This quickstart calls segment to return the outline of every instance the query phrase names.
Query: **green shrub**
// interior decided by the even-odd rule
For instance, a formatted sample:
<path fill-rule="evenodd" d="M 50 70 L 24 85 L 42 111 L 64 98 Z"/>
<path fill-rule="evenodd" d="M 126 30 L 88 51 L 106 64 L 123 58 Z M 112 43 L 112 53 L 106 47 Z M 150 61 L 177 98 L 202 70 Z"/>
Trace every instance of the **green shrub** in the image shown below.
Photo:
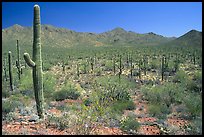
<path fill-rule="evenodd" d="M 128 116 L 128 117 L 121 121 L 120 126 L 120 128 L 124 131 L 128 132 L 132 130 L 135 131 L 137 131 L 139 129 L 140 125 L 141 124 L 137 121 L 135 121 L 137 120 L 133 117 Z"/>
<path fill-rule="evenodd" d="M 113 62 L 111 61 L 106 61 L 105 64 L 105 69 L 103 70 L 108 71 L 112 71 L 113 69 Z M 116 69 L 117 69 L 117 68 L 116 67 Z"/>
<path fill-rule="evenodd" d="M 188 110 L 191 114 L 193 117 L 197 116 L 201 116 L 200 115 L 202 112 L 202 100 L 201 96 L 195 93 L 189 93 L 187 97 L 183 98 L 183 100 Z"/>
<path fill-rule="evenodd" d="M 127 100 L 129 101 L 118 101 L 114 102 L 111 106 L 111 108 L 113 112 L 122 113 L 124 109 L 125 110 L 134 110 L 136 107 L 133 101 L 131 100 Z"/>
<path fill-rule="evenodd" d="M 29 68 L 27 71 L 26 69 L 22 75 L 22 77 L 20 81 L 19 88 L 19 89 L 21 92 L 26 94 L 26 92 L 31 91 L 32 93 L 33 89 L 33 85 L 32 72 Z M 30 94 L 30 93 L 27 95 L 32 96 L 35 94 Z"/>
<path fill-rule="evenodd" d="M 61 101 L 65 99 L 72 99 L 76 100 L 80 95 L 80 94 L 73 85 L 69 84 L 66 84 L 65 87 L 64 86 L 61 90 L 54 93 L 53 96 L 56 101 Z"/>
<path fill-rule="evenodd" d="M 12 102 L 8 100 L 4 101 L 2 103 L 2 112 L 7 113 L 12 112 L 10 111 L 14 111 L 15 107 L 14 107 Z"/>
<path fill-rule="evenodd" d="M 167 104 L 150 104 L 148 107 L 149 114 L 153 114 L 151 115 L 159 117 L 165 114 L 167 114 L 171 111 L 170 110 L 166 105 Z"/>
<path fill-rule="evenodd" d="M 47 98 L 54 96 L 53 95 L 54 90 L 55 92 L 56 80 L 55 76 L 50 73 L 45 73 L 43 76 L 43 89 L 44 97 Z"/>
<path fill-rule="evenodd" d="M 187 90 L 191 91 L 192 92 L 200 92 L 201 88 L 202 87 L 198 87 L 200 86 L 195 82 L 196 81 L 190 80 L 188 82 L 187 80 L 186 86 Z"/>
<path fill-rule="evenodd" d="M 187 74 L 184 72 L 186 71 L 180 70 L 178 72 L 177 70 L 175 77 L 174 75 L 173 82 L 187 83 L 185 82 L 187 82 L 189 78 Z"/>

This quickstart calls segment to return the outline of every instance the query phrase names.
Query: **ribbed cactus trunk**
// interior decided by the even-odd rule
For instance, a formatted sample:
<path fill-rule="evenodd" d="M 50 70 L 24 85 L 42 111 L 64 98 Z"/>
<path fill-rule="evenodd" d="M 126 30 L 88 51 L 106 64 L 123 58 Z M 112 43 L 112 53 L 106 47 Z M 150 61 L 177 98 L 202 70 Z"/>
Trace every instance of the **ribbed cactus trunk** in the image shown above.
<path fill-rule="evenodd" d="M 20 57 L 20 48 L 18 43 L 18 39 L 16 44 L 17 48 L 17 59 L 16 66 L 18 70 L 18 72 L 17 70 L 19 81 L 21 78 L 21 72 L 22 74 L 21 70 Z"/>
<path fill-rule="evenodd" d="M 113 67 L 114 75 L 116 71 L 115 64 L 115 55 L 113 58 Z"/>
<path fill-rule="evenodd" d="M 94 64 L 94 60 L 95 59 L 91 58 L 91 63 L 90 61 L 91 66 L 91 70 L 93 74 Z"/>
<path fill-rule="evenodd" d="M 4 59 L 4 63 L 3 67 L 4 73 L 4 78 L 6 82 L 7 80 L 7 74 L 6 63 L 6 59 Z"/>
<path fill-rule="evenodd" d="M 130 67 L 131 79 L 133 75 L 133 72 L 134 66 L 132 62 L 134 62 L 132 60 L 132 56 L 130 56 L 130 65 L 131 69 Z"/>
<path fill-rule="evenodd" d="M 119 58 L 120 56 L 119 63 L 119 68 L 118 66 L 119 70 L 119 82 L 120 84 L 122 71 L 124 67 L 122 64 L 122 56 L 120 54 Z"/>
<path fill-rule="evenodd" d="M 142 62 L 143 61 L 139 60 L 139 79 L 141 79 L 141 66 Z"/>
<path fill-rule="evenodd" d="M 8 56 L 9 68 L 9 72 L 10 86 L 10 90 L 13 91 L 13 81 L 12 68 L 12 55 L 10 54 L 12 54 L 10 50 L 8 53 Z"/>
<path fill-rule="evenodd" d="M 78 78 L 80 74 L 79 71 L 79 65 L 77 63 L 77 74 Z"/>
<path fill-rule="evenodd" d="M 24 53 L 24 58 L 28 66 L 32 67 L 33 71 L 33 82 L 35 97 L 37 109 L 38 115 L 40 118 L 44 118 L 44 106 L 43 87 L 43 83 L 42 66 L 41 49 L 41 33 L 40 16 L 40 7 L 37 5 L 35 5 L 34 8 L 34 17 L 33 34 L 33 60 L 31 60 L 29 55 L 28 53 Z"/>
<path fill-rule="evenodd" d="M 164 74 L 164 56 L 162 56 L 162 57 L 161 70 L 162 80 L 163 82 Z"/>

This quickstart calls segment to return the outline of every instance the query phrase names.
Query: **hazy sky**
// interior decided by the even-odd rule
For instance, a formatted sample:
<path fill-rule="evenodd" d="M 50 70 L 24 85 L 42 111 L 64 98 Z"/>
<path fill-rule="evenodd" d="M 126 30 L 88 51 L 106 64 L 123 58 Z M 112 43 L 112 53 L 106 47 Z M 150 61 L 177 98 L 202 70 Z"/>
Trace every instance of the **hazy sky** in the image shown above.
<path fill-rule="evenodd" d="M 133 31 L 139 33 L 143 33 L 154 32 L 154 33 L 169 37 L 174 36 L 178 37 L 191 30 L 194 29 L 202 31 L 202 2 L 2 2 L 2 27 L 3 29 L 11 26 L 15 24 L 18 24 L 22 26 L 32 26 L 33 20 L 33 7 L 36 3 L 40 6 L 41 10 L 41 24 L 49 24 L 54 26 L 59 27 L 70 29 L 79 32 L 92 32 L 99 33 L 111 30 L 117 27 L 121 27 L 128 31 Z"/>

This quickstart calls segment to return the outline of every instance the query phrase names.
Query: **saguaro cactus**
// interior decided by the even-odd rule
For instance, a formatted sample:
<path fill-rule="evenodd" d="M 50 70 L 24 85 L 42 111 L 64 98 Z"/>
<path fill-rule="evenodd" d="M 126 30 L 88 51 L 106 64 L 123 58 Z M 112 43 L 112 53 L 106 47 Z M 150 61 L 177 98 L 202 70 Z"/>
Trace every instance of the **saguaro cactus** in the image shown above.
<path fill-rule="evenodd" d="M 118 69 L 119 67 L 119 81 L 120 83 L 120 79 L 121 77 L 122 71 L 124 68 L 124 66 L 122 64 L 122 56 L 120 55 L 119 65 Z"/>
<path fill-rule="evenodd" d="M 139 65 L 139 79 L 141 79 L 141 70 L 142 60 L 140 58 L 139 63 L 138 67 Z"/>
<path fill-rule="evenodd" d="M 163 54 L 162 58 L 161 69 L 162 80 L 163 82 L 164 74 L 164 58 L 165 58 Z"/>
<path fill-rule="evenodd" d="M 6 59 L 4 59 L 3 72 L 4 70 L 4 78 L 6 82 L 7 80 L 7 74 L 6 63 Z"/>
<path fill-rule="evenodd" d="M 44 104 L 43 89 L 43 83 L 42 66 L 41 49 L 41 33 L 40 16 L 40 7 L 37 5 L 35 5 L 34 8 L 34 16 L 33 33 L 33 59 L 32 61 L 28 53 L 24 53 L 24 58 L 29 67 L 31 67 L 33 71 L 33 82 L 35 97 L 37 109 L 38 115 L 40 118 L 44 118 L 44 107 L 43 102 Z"/>
<path fill-rule="evenodd" d="M 8 55 L 9 69 L 9 74 L 10 84 L 10 88 L 12 92 L 13 90 L 13 82 L 12 69 L 12 55 L 10 54 L 12 54 L 10 50 L 8 53 Z"/>
<path fill-rule="evenodd" d="M 18 43 L 18 39 L 16 44 L 17 48 L 17 57 L 16 66 L 18 70 L 18 72 L 17 70 L 19 80 L 20 80 L 22 72 L 21 71 L 20 57 L 20 48 Z"/>
<path fill-rule="evenodd" d="M 79 78 L 80 73 L 79 72 L 79 65 L 77 64 L 76 68 L 77 66 L 77 75 Z"/>
<path fill-rule="evenodd" d="M 94 66 L 94 60 L 91 56 L 90 62 L 91 68 L 92 73 L 93 72 Z"/>
<path fill-rule="evenodd" d="M 115 55 L 113 58 L 113 67 L 114 75 L 116 71 L 115 64 Z"/>

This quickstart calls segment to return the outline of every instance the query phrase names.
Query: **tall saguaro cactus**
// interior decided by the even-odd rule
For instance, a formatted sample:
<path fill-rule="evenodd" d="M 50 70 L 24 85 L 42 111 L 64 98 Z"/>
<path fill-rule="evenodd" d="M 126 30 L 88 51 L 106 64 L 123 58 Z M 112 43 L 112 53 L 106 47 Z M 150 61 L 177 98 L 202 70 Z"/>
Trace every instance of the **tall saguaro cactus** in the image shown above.
<path fill-rule="evenodd" d="M 12 58 L 11 51 L 9 51 L 8 54 L 9 70 L 9 74 L 10 84 L 10 88 L 12 92 L 13 90 L 13 82 L 12 69 Z"/>
<path fill-rule="evenodd" d="M 18 70 L 18 72 L 17 70 L 19 81 L 21 77 L 21 72 L 22 74 L 21 70 L 20 57 L 20 48 L 18 43 L 18 39 L 16 44 L 17 48 L 17 57 L 16 66 Z"/>
<path fill-rule="evenodd" d="M 41 33 L 40 16 L 40 7 L 37 5 L 35 5 L 34 8 L 34 15 L 33 34 L 33 57 L 32 61 L 28 53 L 24 53 L 24 58 L 29 67 L 32 67 L 33 73 L 33 82 L 35 97 L 37 109 L 38 115 L 40 118 L 44 118 L 44 107 L 43 102 L 44 104 L 43 89 L 43 83 L 42 66 L 41 49 Z"/>
<path fill-rule="evenodd" d="M 162 80 L 163 82 L 164 74 L 164 62 L 165 58 L 163 54 L 162 59 L 161 70 Z"/>
<path fill-rule="evenodd" d="M 4 70 L 4 78 L 7 82 L 7 74 L 6 63 L 6 59 L 4 59 L 3 72 Z"/>

